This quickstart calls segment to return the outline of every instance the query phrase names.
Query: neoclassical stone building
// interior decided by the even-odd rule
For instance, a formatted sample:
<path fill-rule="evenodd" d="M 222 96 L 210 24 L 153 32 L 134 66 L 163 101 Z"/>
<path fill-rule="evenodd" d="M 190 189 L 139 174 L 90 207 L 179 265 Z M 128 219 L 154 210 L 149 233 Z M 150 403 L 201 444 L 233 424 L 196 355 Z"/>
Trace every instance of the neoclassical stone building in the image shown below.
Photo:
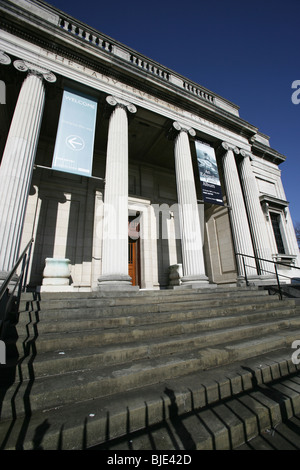
<path fill-rule="evenodd" d="M 251 124 L 240 118 L 238 106 L 39 0 L 0 0 L 1 19 L 0 42 L 1 83 L 6 85 L 0 108 L 0 269 L 2 278 L 11 270 L 20 252 L 33 237 L 33 244 L 28 280 L 30 286 L 43 290 L 85 290 L 134 288 L 149 289 L 167 288 L 174 285 L 204 287 L 228 284 L 239 284 L 245 282 L 245 266 L 239 254 L 247 255 L 247 280 L 257 284 L 274 282 L 274 265 L 268 261 L 283 261 L 287 266 L 278 266 L 286 281 L 298 275 L 293 266 L 300 266 L 298 247 L 281 179 L 280 165 L 286 158 L 270 147 L 269 138 Z M 60 275 L 60 265 L 68 270 Z"/>

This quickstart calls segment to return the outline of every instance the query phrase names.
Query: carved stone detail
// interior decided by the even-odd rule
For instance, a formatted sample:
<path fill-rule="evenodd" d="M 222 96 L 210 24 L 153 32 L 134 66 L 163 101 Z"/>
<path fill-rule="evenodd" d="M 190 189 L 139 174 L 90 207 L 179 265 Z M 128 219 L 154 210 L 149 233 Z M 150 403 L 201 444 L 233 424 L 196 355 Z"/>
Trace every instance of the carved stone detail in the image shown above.
<path fill-rule="evenodd" d="M 187 132 L 190 136 L 195 137 L 196 135 L 196 131 L 192 128 L 187 127 L 183 124 L 177 121 L 176 120 L 173 124 L 174 129 L 178 131 L 179 132 Z"/>
<path fill-rule="evenodd" d="M 108 104 L 109 104 L 112 106 L 120 106 L 126 109 L 131 113 L 133 114 L 137 112 L 137 108 L 133 104 L 122 99 L 118 97 L 110 95 L 111 96 L 107 96 L 106 100 Z"/>
<path fill-rule="evenodd" d="M 0 51 L 0 64 L 5 65 L 9 65 L 11 62 L 11 60 L 9 56 L 2 51 Z"/>
<path fill-rule="evenodd" d="M 239 154 L 239 149 L 235 146 L 234 145 L 227 142 L 222 142 L 222 146 L 225 150 L 229 151 L 227 150 L 232 150 L 235 154 Z"/>
<path fill-rule="evenodd" d="M 240 150 L 240 155 L 245 158 L 248 157 L 249 157 L 249 158 L 252 162 L 254 159 L 253 153 L 252 155 L 250 152 L 249 152 L 243 149 Z"/>
<path fill-rule="evenodd" d="M 20 59 L 16 60 L 15 60 L 13 64 L 16 69 L 22 72 L 27 72 L 42 76 L 47 82 L 54 83 L 56 80 L 56 76 L 50 71 L 32 63 L 27 61 L 19 60 Z"/>

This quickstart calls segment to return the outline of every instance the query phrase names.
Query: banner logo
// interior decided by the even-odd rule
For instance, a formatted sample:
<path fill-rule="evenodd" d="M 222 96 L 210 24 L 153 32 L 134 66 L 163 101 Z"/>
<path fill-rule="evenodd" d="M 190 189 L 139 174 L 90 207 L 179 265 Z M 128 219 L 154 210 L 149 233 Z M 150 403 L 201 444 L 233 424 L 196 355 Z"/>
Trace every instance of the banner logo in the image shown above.
<path fill-rule="evenodd" d="M 94 98 L 65 88 L 63 95 L 59 122 L 53 159 L 52 168 L 58 170 L 86 176 L 91 176 L 92 172 L 93 154 L 97 107 L 97 102 Z"/>
<path fill-rule="evenodd" d="M 223 200 L 218 170 L 216 159 L 215 152 L 213 148 L 199 141 L 195 141 L 196 150 L 198 167 L 199 172 L 203 198 L 204 202 L 220 205 L 224 205 Z"/>
<path fill-rule="evenodd" d="M 66 138 L 66 142 L 68 147 L 72 149 L 70 150 L 80 151 L 84 149 L 85 143 L 83 139 L 80 136 L 76 135 L 71 135 Z"/>

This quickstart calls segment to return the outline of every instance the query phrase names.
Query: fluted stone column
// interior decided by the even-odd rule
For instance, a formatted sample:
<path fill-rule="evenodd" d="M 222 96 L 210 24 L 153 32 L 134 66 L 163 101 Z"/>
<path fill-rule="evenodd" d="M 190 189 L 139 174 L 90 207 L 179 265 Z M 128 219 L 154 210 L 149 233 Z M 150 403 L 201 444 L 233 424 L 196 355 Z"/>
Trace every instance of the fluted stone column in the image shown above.
<path fill-rule="evenodd" d="M 226 189 L 226 193 L 228 204 L 231 208 L 229 213 L 230 215 L 233 238 L 236 252 L 251 256 L 254 256 L 252 241 L 245 206 L 234 154 L 238 154 L 239 150 L 227 142 L 223 142 L 222 145 L 226 152 L 223 158 L 224 177 Z M 252 277 L 257 277 L 257 272 L 255 262 L 252 258 L 245 258 L 245 263 L 250 266 L 247 269 L 247 275 L 250 279 Z M 237 257 L 237 264 L 239 280 L 243 279 L 245 275 L 241 257 Z"/>
<path fill-rule="evenodd" d="M 131 279 L 128 273 L 128 121 L 127 112 L 136 113 L 136 107 L 132 104 L 110 95 L 107 99 L 108 104 L 114 107 L 109 123 L 107 151 L 104 202 L 103 236 L 102 253 L 102 274 L 98 280 L 98 287 L 101 289 L 129 289 L 134 287 L 131 284 Z"/>
<path fill-rule="evenodd" d="M 240 173 L 246 207 L 250 224 L 250 229 L 252 234 L 254 245 L 256 255 L 261 258 L 270 260 L 272 261 L 271 251 L 268 239 L 267 230 L 265 220 L 259 200 L 259 193 L 252 169 L 251 163 L 252 155 L 244 150 L 241 150 L 240 153 L 243 157 L 240 164 Z M 268 271 L 272 271 L 273 265 L 263 261 L 259 261 L 258 264 L 260 268 L 260 274 L 263 279 L 274 278 L 273 274 L 268 273 Z"/>
<path fill-rule="evenodd" d="M 205 273 L 204 259 L 203 254 L 203 246 L 195 185 L 191 154 L 189 140 L 189 135 L 195 136 L 195 132 L 193 128 L 188 128 L 175 121 L 172 126 L 179 132 L 175 139 L 175 149 L 174 147 L 176 177 L 179 208 L 179 216 L 181 236 L 183 271 L 182 283 L 183 287 L 189 285 L 199 287 L 208 285 L 208 279 Z"/>
<path fill-rule="evenodd" d="M 56 77 L 50 72 L 26 61 L 17 60 L 13 63 L 17 70 L 28 73 L 21 87 L 7 139 L 0 168 L 0 275 L 2 280 L 12 268 L 18 256 L 24 221 L 33 168 L 37 147 L 44 105 L 45 96 L 44 79 L 50 82 L 56 82 Z"/>

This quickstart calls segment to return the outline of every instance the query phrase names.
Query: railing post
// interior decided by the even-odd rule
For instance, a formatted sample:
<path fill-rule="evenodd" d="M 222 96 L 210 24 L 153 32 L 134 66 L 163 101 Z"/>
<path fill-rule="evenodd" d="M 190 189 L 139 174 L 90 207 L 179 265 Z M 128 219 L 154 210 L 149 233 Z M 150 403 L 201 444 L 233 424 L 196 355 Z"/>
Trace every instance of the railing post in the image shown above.
<path fill-rule="evenodd" d="M 24 272 L 25 272 L 26 264 L 27 254 L 25 254 L 23 259 L 21 272 L 20 274 L 18 290 L 16 306 L 17 308 L 19 307 L 21 294 L 23 290 Z"/>
<path fill-rule="evenodd" d="M 32 247 L 33 243 L 33 239 L 32 242 L 30 244 L 27 256 L 27 261 L 26 266 L 25 275 L 23 279 L 23 283 L 22 292 L 26 291 L 25 290 L 28 274 L 29 263 L 31 256 Z"/>
<path fill-rule="evenodd" d="M 274 264 L 276 276 L 278 287 L 280 300 L 284 299 L 283 298 L 282 292 L 280 284 L 278 272 L 276 262 L 274 262 Z"/>
<path fill-rule="evenodd" d="M 4 338 L 6 326 L 7 316 L 12 304 L 14 297 L 14 291 L 18 288 L 17 300 L 16 304 L 16 308 L 18 308 L 20 300 L 21 292 L 23 291 L 23 287 L 26 281 L 27 275 L 28 263 L 29 265 L 31 251 L 33 240 L 32 238 L 20 256 L 18 260 L 15 264 L 13 268 L 6 278 L 3 283 L 0 287 L 0 337 Z M 10 293 L 9 287 L 9 283 L 16 272 L 21 262 L 22 262 L 22 267 L 20 275 L 16 283 L 11 292 Z"/>
<path fill-rule="evenodd" d="M 242 259 L 244 271 L 245 281 L 247 286 L 249 286 L 249 282 L 247 277 L 246 266 L 245 262 L 244 255 L 242 255 Z"/>
<path fill-rule="evenodd" d="M 246 283 L 247 286 L 251 285 L 250 284 L 248 280 L 246 269 L 247 263 L 246 265 L 245 258 L 250 258 L 254 259 L 258 267 L 258 262 L 260 261 L 264 261 L 265 263 L 269 263 L 274 265 L 275 272 L 278 289 L 280 299 L 283 300 L 284 298 L 284 292 L 281 287 L 280 280 L 280 276 L 281 276 L 290 280 L 292 279 L 291 277 L 281 274 L 278 273 L 278 270 L 277 265 L 287 266 L 286 264 L 279 262 L 262 258 L 256 256 L 252 256 L 241 253 L 236 253 L 235 251 L 235 255 L 237 263 L 238 265 L 238 257 L 242 257 L 241 268 L 243 267 L 244 271 L 244 275 Z M 262 269 L 260 271 L 261 274 L 264 271 L 268 273 L 273 273 L 273 271 L 271 271 L 271 267 L 270 266 L 270 270 Z M 292 268 L 300 270 L 300 267 L 294 266 Z"/>

